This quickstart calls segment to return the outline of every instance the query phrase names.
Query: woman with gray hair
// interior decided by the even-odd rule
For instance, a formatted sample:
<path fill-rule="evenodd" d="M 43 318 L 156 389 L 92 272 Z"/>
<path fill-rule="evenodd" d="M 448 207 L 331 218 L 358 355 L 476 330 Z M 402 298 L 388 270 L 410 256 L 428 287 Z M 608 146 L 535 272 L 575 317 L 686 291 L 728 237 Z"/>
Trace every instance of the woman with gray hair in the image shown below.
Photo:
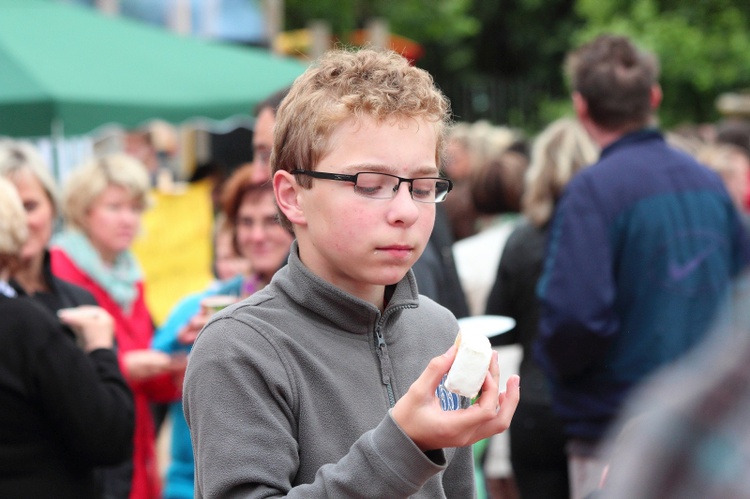
<path fill-rule="evenodd" d="M 28 235 L 19 252 L 19 264 L 14 267 L 9 283 L 17 294 L 30 297 L 55 314 L 60 310 L 83 306 L 90 307 L 98 304 L 87 290 L 52 275 L 48 247 L 59 213 L 59 203 L 56 184 L 44 160 L 33 145 L 27 142 L 4 138 L 0 140 L 0 176 L 8 180 L 14 185 L 26 212 L 26 226 Z M 121 464 L 97 469 L 96 474 L 103 497 L 110 499 L 128 499 L 132 474 L 132 463 L 125 456 Z M 75 332 L 63 323 L 63 330 L 71 338 L 75 338 Z M 109 315 L 105 310 L 98 308 L 99 314 Z"/>
<path fill-rule="evenodd" d="M 55 284 L 43 270 L 47 246 L 52 235 L 58 210 L 58 203 L 55 183 L 42 157 L 30 143 L 7 139 L 0 139 L 0 176 L 10 181 L 16 188 L 26 211 L 26 220 L 28 231 L 28 237 L 19 252 L 21 263 L 13 276 L 17 288 L 26 293 L 32 295 L 38 292 L 49 292 Z"/>
<path fill-rule="evenodd" d="M 11 271 L 20 264 L 19 254 L 28 234 L 25 222 L 25 215 L 21 201 L 10 183 L 3 180 L 0 184 L 0 287 L 0 293 L 6 296 L 15 297 L 15 292 L 8 283 Z"/>
<path fill-rule="evenodd" d="M 47 247 L 52 237 L 59 212 L 59 203 L 56 185 L 42 157 L 31 143 L 9 139 L 0 139 L 0 176 L 8 180 L 15 186 L 26 213 L 25 219 L 28 235 L 19 252 L 19 263 L 13 271 L 10 282 L 17 293 L 30 296 L 55 313 L 62 308 L 69 308 L 81 305 L 96 305 L 96 301 L 92 295 L 82 288 L 71 284 L 52 275 Z"/>
<path fill-rule="evenodd" d="M 526 173 L 524 191 L 521 200 L 524 219 L 509 237 L 502 254 L 495 282 L 487 302 L 486 313 L 510 316 L 516 320 L 516 328 L 492 339 L 493 345 L 521 344 L 523 351 L 523 359 L 520 366 L 520 375 L 524 382 L 524 392 L 510 428 L 511 461 L 521 497 L 543 497 L 549 499 L 568 499 L 569 490 L 565 441 L 561 425 L 552 413 L 550 393 L 547 388 L 547 381 L 533 357 L 532 346 L 537 334 L 539 312 L 535 290 L 542 269 L 550 220 L 557 202 L 567 184 L 579 170 L 593 163 L 598 158 L 598 149 L 578 122 L 570 118 L 561 118 L 552 123 L 536 137 L 532 147 L 530 166 Z"/>
<path fill-rule="evenodd" d="M 174 357 L 151 348 L 154 326 L 145 300 L 143 274 L 130 248 L 139 231 L 142 214 L 148 203 L 150 184 L 147 170 L 139 161 L 125 154 L 113 154 L 81 164 L 70 175 L 63 191 L 63 208 L 67 230 L 54 238 L 51 250 L 52 271 L 57 276 L 85 288 L 114 319 L 120 364 L 135 396 L 136 418 L 133 459 L 133 474 L 130 497 L 140 499 L 159 498 L 161 488 L 155 452 L 156 430 L 150 404 L 173 402 L 181 397 L 181 381 L 186 362 L 184 356 Z"/>
<path fill-rule="evenodd" d="M 32 497 L 97 498 L 102 496 L 94 476 L 94 466 L 115 464 L 127 456 L 133 431 L 133 399 L 119 371 L 117 358 L 113 350 L 113 323 L 110 316 L 97 307 L 83 307 L 61 310 L 56 318 L 50 311 L 28 296 L 19 296 L 8 282 L 11 272 L 21 264 L 21 252 L 27 237 L 26 218 L 23 205 L 13 185 L 0 176 L 0 316 L 3 320 L 0 324 L 0 391 L 0 457 L 0 497 Z M 69 338 L 61 328 L 61 321 L 75 333 L 75 338 Z"/>

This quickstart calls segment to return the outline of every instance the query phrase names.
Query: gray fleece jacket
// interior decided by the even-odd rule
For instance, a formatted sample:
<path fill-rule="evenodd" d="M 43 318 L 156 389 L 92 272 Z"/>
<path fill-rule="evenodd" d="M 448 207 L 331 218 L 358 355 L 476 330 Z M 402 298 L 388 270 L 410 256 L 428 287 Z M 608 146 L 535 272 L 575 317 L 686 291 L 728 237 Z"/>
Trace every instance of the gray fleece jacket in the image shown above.
<path fill-rule="evenodd" d="M 191 431 L 196 467 L 196 497 L 213 499 L 233 497 L 364 498 L 474 498 L 472 448 L 451 448 L 425 453 L 419 450 L 392 419 L 389 410 L 424 370 L 430 359 L 445 352 L 454 340 L 459 327 L 451 312 L 419 294 L 411 270 L 395 287 L 384 312 L 320 279 L 300 262 L 294 242 L 287 267 L 281 268 L 267 288 L 216 315 L 202 331 L 190 355 L 184 386 L 184 411 Z"/>

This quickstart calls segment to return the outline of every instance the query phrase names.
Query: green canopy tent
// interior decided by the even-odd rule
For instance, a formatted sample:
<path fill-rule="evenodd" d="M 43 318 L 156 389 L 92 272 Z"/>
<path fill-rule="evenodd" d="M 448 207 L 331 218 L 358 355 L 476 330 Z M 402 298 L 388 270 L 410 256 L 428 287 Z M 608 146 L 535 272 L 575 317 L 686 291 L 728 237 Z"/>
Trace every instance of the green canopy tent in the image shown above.
<path fill-rule="evenodd" d="M 234 46 L 178 35 L 127 19 L 107 17 L 94 10 L 47 0 L 0 0 L 0 135 L 16 137 L 62 137 L 86 134 L 103 125 L 117 124 L 127 128 L 134 128 L 150 120 L 159 119 L 175 123 L 197 118 L 220 120 L 250 114 L 256 104 L 273 92 L 291 83 L 305 68 L 304 64 L 293 59 L 276 56 L 262 49 Z"/>

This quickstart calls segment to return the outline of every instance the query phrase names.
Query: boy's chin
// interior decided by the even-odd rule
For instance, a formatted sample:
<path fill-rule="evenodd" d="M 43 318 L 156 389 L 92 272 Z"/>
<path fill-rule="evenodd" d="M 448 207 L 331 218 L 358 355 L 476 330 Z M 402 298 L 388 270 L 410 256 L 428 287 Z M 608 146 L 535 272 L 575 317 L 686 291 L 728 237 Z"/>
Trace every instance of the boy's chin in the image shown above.
<path fill-rule="evenodd" d="M 407 273 L 408 269 L 401 271 L 395 271 L 381 274 L 377 280 L 376 284 L 385 286 L 394 285 L 401 281 Z"/>

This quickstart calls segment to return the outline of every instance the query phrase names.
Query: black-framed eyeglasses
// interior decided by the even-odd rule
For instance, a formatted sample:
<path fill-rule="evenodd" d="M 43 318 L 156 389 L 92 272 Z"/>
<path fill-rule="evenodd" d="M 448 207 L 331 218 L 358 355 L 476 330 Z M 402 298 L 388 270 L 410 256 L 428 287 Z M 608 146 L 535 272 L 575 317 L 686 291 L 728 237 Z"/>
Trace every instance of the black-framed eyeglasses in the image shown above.
<path fill-rule="evenodd" d="M 444 201 L 448 193 L 452 189 L 453 185 L 449 179 L 438 177 L 405 178 L 385 173 L 373 172 L 360 172 L 352 175 L 336 173 L 297 169 L 290 173 L 306 175 L 314 178 L 354 183 L 354 192 L 365 197 L 376 199 L 393 199 L 400 188 L 401 183 L 405 182 L 409 184 L 409 192 L 414 201 L 426 203 L 438 203 Z"/>

